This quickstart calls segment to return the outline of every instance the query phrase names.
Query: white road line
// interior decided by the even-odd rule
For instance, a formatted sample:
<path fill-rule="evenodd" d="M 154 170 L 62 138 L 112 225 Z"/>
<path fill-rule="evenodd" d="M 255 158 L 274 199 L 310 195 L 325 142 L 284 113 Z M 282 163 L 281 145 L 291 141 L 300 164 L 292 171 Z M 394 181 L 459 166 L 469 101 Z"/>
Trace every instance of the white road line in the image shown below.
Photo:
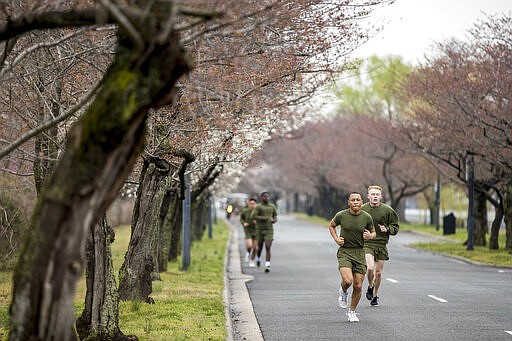
<path fill-rule="evenodd" d="M 442 303 L 444 303 L 448 302 L 448 301 L 442 298 L 437 297 L 433 295 L 429 295 L 427 296 Z"/>
<path fill-rule="evenodd" d="M 394 279 L 390 278 L 386 278 L 387 281 L 394 283 L 398 283 L 398 281 Z"/>
<path fill-rule="evenodd" d="M 498 273 L 504 273 L 506 271 L 502 270 L 498 270 Z"/>
<path fill-rule="evenodd" d="M 505 333 L 512 335 L 512 331 L 507 331 L 506 329 Z"/>

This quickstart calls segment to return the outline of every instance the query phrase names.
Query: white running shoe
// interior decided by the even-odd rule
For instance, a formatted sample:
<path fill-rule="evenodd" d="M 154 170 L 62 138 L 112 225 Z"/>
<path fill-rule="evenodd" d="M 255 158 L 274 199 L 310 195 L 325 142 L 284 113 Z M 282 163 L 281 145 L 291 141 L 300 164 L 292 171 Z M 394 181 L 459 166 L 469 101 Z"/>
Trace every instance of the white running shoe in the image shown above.
<path fill-rule="evenodd" d="M 344 309 L 348 307 L 348 293 L 343 292 L 342 289 L 342 288 L 339 289 L 339 293 L 338 302 L 340 307 Z"/>
<path fill-rule="evenodd" d="M 266 273 L 270 272 L 270 262 L 268 261 L 266 261 L 265 266 L 265 271 Z"/>
<path fill-rule="evenodd" d="M 250 253 L 248 252 L 246 252 L 245 257 L 245 262 L 249 262 L 250 258 Z"/>
<path fill-rule="evenodd" d="M 349 310 L 347 314 L 348 318 L 348 322 L 359 322 L 359 320 L 357 316 L 355 311 L 353 311 Z"/>
<path fill-rule="evenodd" d="M 249 267 L 252 268 L 256 267 L 256 265 L 255 261 L 251 260 L 249 263 Z"/>

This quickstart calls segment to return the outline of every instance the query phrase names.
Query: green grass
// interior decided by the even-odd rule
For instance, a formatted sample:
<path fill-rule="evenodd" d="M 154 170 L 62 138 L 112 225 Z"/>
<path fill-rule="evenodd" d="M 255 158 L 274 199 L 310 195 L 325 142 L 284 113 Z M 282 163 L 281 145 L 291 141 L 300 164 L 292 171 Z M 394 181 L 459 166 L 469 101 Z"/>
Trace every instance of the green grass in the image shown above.
<path fill-rule="evenodd" d="M 505 231 L 501 230 L 498 238 L 499 250 L 490 250 L 488 246 L 474 246 L 474 250 L 468 251 L 467 246 L 463 244 L 467 239 L 467 230 L 464 228 L 457 228 L 455 234 L 443 235 L 442 227 L 437 231 L 434 226 L 419 225 L 415 224 L 401 224 L 401 230 L 405 231 L 409 231 L 429 234 L 443 237 L 452 241 L 444 242 L 422 243 L 414 243 L 413 246 L 449 255 L 460 257 L 479 263 L 497 266 L 501 266 L 512 267 L 512 255 L 511 250 L 504 249 L 506 241 Z M 487 245 L 488 243 L 489 235 L 487 235 Z"/>
<path fill-rule="evenodd" d="M 512 254 L 510 250 L 504 250 L 506 236 L 503 230 L 500 233 L 498 241 L 500 248 L 499 250 L 490 250 L 488 246 L 474 246 L 474 250 L 468 251 L 463 243 L 467 240 L 467 231 L 463 228 L 456 228 L 456 233 L 449 235 L 443 235 L 443 230 L 441 226 L 438 231 L 434 226 L 418 224 L 400 223 L 400 231 L 407 231 L 424 234 L 433 235 L 445 238 L 447 241 L 443 241 L 428 243 L 414 243 L 412 246 L 444 254 L 454 256 L 461 257 L 476 262 L 490 265 L 512 267 Z M 324 226 L 328 226 L 328 220 L 317 216 L 308 216 L 302 213 L 294 213 L 295 217 L 315 223 Z"/>
<path fill-rule="evenodd" d="M 213 238 L 209 240 L 206 234 L 202 241 L 194 242 L 191 249 L 191 262 L 187 271 L 181 271 L 181 258 L 176 262 L 169 262 L 167 272 L 161 274 L 161 281 L 154 281 L 152 296 L 156 303 L 152 305 L 141 302 L 120 302 L 119 311 L 119 325 L 122 332 L 127 335 L 136 335 L 141 341 L 148 340 L 154 341 L 163 340 L 226 340 L 226 323 L 223 304 L 223 273 L 225 249 L 229 234 L 229 227 L 220 219 L 218 224 L 213 226 Z M 12 272 L 0 272 L 0 339 L 6 339 L 8 327 L 8 309 L 11 292 Z M 130 236 L 130 226 L 122 226 L 115 229 L 116 239 L 112 246 L 112 251 L 114 266 L 117 272 L 123 262 Z M 75 311 L 78 316 L 82 312 L 86 288 L 84 277 L 77 285 L 77 292 L 75 302 Z"/>

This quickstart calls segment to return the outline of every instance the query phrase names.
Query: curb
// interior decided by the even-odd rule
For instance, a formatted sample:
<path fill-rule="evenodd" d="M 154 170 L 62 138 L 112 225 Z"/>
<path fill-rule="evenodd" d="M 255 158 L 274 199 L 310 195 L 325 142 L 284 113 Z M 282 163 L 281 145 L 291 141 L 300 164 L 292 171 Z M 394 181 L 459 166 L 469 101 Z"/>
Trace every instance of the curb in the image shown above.
<path fill-rule="evenodd" d="M 230 222 L 225 220 L 230 229 L 230 236 L 227 243 L 224 266 L 224 288 L 223 292 L 224 310 L 226 319 L 227 339 L 229 341 L 249 340 L 254 341 L 263 340 L 262 334 L 258 324 L 246 285 L 246 283 L 255 277 L 243 274 L 241 270 L 240 255 L 238 243 L 238 229 Z"/>

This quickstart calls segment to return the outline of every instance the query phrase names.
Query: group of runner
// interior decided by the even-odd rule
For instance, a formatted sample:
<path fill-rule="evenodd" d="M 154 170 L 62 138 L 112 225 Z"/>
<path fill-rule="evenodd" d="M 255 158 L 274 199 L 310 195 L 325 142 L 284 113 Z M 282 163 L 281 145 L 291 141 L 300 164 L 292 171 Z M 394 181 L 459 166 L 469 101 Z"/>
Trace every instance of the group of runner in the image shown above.
<path fill-rule="evenodd" d="M 379 186 L 373 185 L 368 187 L 368 202 L 363 204 L 363 200 L 361 194 L 357 192 L 350 193 L 348 199 L 348 208 L 337 213 L 329 224 L 329 230 L 332 237 L 339 247 L 337 252 L 338 266 L 341 278 L 338 300 L 340 307 L 344 309 L 348 308 L 347 314 L 349 322 L 358 322 L 359 320 L 355 311 L 361 297 L 365 273 L 368 279 L 368 286 L 365 297 L 370 301 L 370 306 L 377 306 L 379 302 L 378 291 L 381 283 L 384 261 L 389 260 L 387 245 L 390 235 L 395 235 L 399 232 L 398 216 L 392 207 L 381 202 L 383 189 Z M 352 294 L 349 307 L 348 298 L 348 290 L 352 286 Z M 338 225 L 340 229 L 339 235 L 337 231 Z"/>
<path fill-rule="evenodd" d="M 338 266 L 341 277 L 341 284 L 339 289 L 338 302 L 341 308 L 347 309 L 348 322 L 358 322 L 359 320 L 355 311 L 362 295 L 362 287 L 366 274 L 368 281 L 366 296 L 372 306 L 379 306 L 379 300 L 378 291 L 380 287 L 384 262 L 389 260 L 387 245 L 390 235 L 396 235 L 399 230 L 398 216 L 392 207 L 381 202 L 382 198 L 382 188 L 376 185 L 368 186 L 367 194 L 368 202 L 363 204 L 363 199 L 361 194 L 357 192 L 350 193 L 348 199 L 348 208 L 337 213 L 329 223 L 329 230 L 332 237 L 339 247 L 337 252 Z M 271 250 L 273 239 L 273 225 L 277 220 L 277 207 L 269 201 L 271 195 L 267 192 L 263 192 L 259 195 L 262 201 L 258 204 L 255 198 L 248 199 L 245 206 L 240 215 L 240 221 L 244 229 L 246 254 L 245 261 L 252 267 L 260 267 L 262 250 L 264 245 L 266 251 L 265 258 L 265 272 L 270 272 Z M 348 299 L 348 290 L 352 286 L 352 294 L 349 306 Z"/>
<path fill-rule="evenodd" d="M 247 204 L 240 214 L 240 221 L 244 229 L 246 254 L 245 255 L 245 261 L 249 263 L 249 267 L 260 267 L 261 261 L 261 256 L 264 245 L 265 247 L 265 273 L 270 272 L 271 260 L 271 248 L 273 240 L 273 225 L 277 220 L 277 211 L 276 206 L 269 201 L 270 197 L 269 192 L 262 192 L 260 195 L 261 201 L 258 205 L 256 198 L 251 198 L 247 200 Z"/>

